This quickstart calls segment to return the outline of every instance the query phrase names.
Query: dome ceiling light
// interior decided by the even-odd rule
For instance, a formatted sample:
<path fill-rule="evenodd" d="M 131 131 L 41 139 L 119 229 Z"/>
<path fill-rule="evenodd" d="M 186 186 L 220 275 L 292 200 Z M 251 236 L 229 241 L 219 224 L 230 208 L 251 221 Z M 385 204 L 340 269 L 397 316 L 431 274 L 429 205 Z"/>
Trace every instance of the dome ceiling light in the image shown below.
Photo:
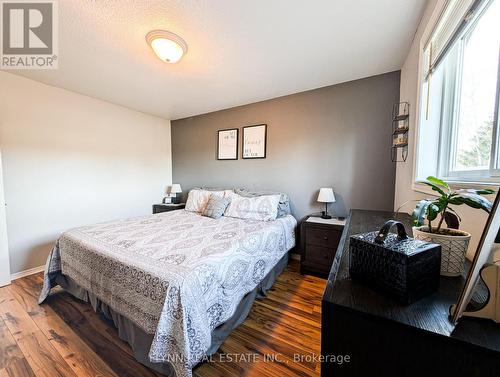
<path fill-rule="evenodd" d="M 171 32 L 163 30 L 153 30 L 146 35 L 146 40 L 158 57 L 163 61 L 169 63 L 177 63 L 187 51 L 187 43 L 179 36 Z"/>

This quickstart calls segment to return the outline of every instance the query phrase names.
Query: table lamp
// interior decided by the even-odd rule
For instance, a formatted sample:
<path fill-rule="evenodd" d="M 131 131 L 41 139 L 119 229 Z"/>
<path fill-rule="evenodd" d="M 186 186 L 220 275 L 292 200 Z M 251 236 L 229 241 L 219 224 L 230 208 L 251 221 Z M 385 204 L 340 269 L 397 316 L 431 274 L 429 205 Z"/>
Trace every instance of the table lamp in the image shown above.
<path fill-rule="evenodd" d="M 332 188 L 320 188 L 319 194 L 317 200 L 318 202 L 325 203 L 325 211 L 322 212 L 322 216 L 320 216 L 324 219 L 330 219 L 333 217 L 328 214 L 328 203 L 332 203 L 335 202 L 335 197 Z"/>
<path fill-rule="evenodd" d="M 173 194 L 172 201 L 172 203 L 177 204 L 181 203 L 180 202 L 180 196 L 176 194 L 178 194 L 182 193 L 182 189 L 180 184 L 172 184 L 170 191 L 170 194 Z"/>

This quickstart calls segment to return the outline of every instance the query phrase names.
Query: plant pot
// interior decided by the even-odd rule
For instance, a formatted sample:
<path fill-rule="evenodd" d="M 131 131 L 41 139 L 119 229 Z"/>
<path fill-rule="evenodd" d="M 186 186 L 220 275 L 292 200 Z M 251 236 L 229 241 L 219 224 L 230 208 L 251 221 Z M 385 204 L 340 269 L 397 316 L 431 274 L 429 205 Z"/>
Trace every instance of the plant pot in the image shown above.
<path fill-rule="evenodd" d="M 464 231 L 454 229 L 442 228 L 439 233 L 429 233 L 429 226 L 413 227 L 413 234 L 414 238 L 428 242 L 440 244 L 442 248 L 441 261 L 441 275 L 446 276 L 459 276 L 463 274 L 465 267 L 465 258 L 471 236 L 470 234 Z M 432 228 L 434 232 L 436 228 Z"/>

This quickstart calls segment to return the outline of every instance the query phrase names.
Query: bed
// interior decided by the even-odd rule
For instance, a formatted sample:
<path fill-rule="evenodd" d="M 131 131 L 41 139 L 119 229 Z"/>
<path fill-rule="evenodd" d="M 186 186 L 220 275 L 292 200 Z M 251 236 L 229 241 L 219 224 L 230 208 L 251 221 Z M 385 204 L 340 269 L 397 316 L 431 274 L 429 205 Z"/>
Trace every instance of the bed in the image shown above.
<path fill-rule="evenodd" d="M 60 237 L 47 259 L 43 286 L 39 301 L 43 303 L 53 286 L 60 285 L 77 298 L 90 302 L 95 310 L 112 319 L 118 329 L 120 337 L 130 344 L 138 361 L 163 374 L 183 377 L 192 375 L 192 368 L 216 351 L 230 332 L 245 319 L 256 297 L 264 294 L 287 264 L 289 250 L 295 246 L 295 234 L 296 220 L 289 214 L 272 221 L 259 221 L 225 217 L 212 219 L 183 209 L 149 216 L 102 223 L 70 230 Z"/>

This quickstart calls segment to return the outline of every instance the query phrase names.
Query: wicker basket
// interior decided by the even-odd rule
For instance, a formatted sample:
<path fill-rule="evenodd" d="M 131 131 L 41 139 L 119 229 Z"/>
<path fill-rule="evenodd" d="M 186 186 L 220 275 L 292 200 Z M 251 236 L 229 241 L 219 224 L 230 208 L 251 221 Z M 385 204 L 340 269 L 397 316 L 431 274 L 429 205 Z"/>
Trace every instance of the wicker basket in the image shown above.
<path fill-rule="evenodd" d="M 464 231 L 445 228 L 441 230 L 449 234 L 428 233 L 429 227 L 425 226 L 420 227 L 414 227 L 413 232 L 414 238 L 434 243 L 438 243 L 442 246 L 441 263 L 441 275 L 446 276 L 459 276 L 463 274 L 465 267 L 465 258 L 471 236 L 470 234 Z"/>

